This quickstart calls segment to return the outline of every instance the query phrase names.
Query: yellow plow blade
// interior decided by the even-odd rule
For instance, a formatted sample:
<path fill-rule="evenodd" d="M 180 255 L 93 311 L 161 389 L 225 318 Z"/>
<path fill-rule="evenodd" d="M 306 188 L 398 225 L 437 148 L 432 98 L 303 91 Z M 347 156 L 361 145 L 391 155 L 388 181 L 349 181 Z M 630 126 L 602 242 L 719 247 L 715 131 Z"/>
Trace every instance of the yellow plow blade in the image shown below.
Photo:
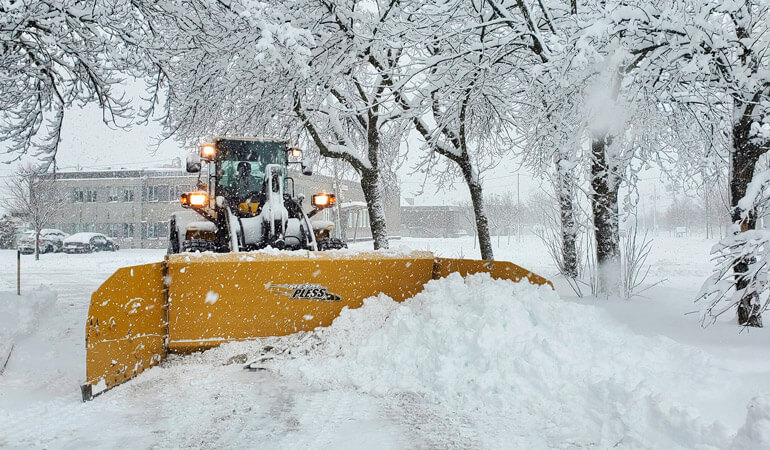
<path fill-rule="evenodd" d="M 363 299 L 383 293 L 397 301 L 402 301 L 419 293 L 427 282 L 458 271 L 463 276 L 484 271 L 493 277 L 518 281 L 526 279 L 535 284 L 552 284 L 545 279 L 511 263 L 436 258 L 429 252 L 390 254 L 386 252 L 349 254 L 348 252 L 315 252 L 200 254 L 169 255 L 165 262 L 121 269 L 112 276 L 93 294 L 86 329 L 87 379 L 82 388 L 84 401 L 129 379 L 161 361 L 169 353 L 183 353 L 204 350 L 227 342 L 248 340 L 260 337 L 287 335 L 330 325 L 343 309 L 361 307 Z"/>
<path fill-rule="evenodd" d="M 118 269 L 92 296 L 86 328 L 86 383 L 82 387 L 83 399 L 89 399 L 94 395 L 134 377 L 145 369 L 157 364 L 166 356 L 164 341 L 167 335 L 166 295 L 163 276 L 164 263 L 156 263 Z"/>

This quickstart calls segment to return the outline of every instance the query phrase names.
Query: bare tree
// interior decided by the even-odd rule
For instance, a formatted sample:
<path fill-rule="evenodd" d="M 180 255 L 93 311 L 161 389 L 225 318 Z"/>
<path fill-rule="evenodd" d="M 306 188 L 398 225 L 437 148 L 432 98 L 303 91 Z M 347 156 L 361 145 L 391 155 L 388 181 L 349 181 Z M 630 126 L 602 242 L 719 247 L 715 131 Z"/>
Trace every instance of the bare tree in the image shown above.
<path fill-rule="evenodd" d="M 58 188 L 53 177 L 43 172 L 36 166 L 25 165 L 20 167 L 16 172 L 15 176 L 9 179 L 6 184 L 8 189 L 9 198 L 5 202 L 6 208 L 14 215 L 21 218 L 30 224 L 35 234 L 35 259 L 39 260 L 40 247 L 39 249 L 41 231 L 52 223 L 53 218 L 64 202 L 64 195 Z"/>

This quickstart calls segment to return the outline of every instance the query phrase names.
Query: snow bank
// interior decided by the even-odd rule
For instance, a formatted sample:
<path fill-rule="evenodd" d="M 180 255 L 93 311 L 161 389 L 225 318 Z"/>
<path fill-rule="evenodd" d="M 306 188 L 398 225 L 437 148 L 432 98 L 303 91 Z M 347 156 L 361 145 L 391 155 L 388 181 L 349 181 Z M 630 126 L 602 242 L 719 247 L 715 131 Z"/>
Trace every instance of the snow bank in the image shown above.
<path fill-rule="evenodd" d="M 693 447 L 705 444 L 724 446 L 728 441 L 722 427 L 702 424 L 696 411 L 679 405 L 718 383 L 712 364 L 703 352 L 662 338 L 641 337 L 618 325 L 600 309 L 562 301 L 550 288 L 490 279 L 488 275 L 453 276 L 429 283 L 423 292 L 399 305 L 384 295 L 366 300 L 363 308 L 344 311 L 330 328 L 317 330 L 318 340 L 305 340 L 305 351 L 292 350 L 293 358 L 276 364 L 274 369 L 287 376 L 299 373 L 310 385 L 332 390 L 353 388 L 379 397 L 419 398 L 421 403 L 440 405 L 477 427 L 487 428 L 489 446 L 566 446 Z"/>
<path fill-rule="evenodd" d="M 751 400 L 747 408 L 747 417 L 746 422 L 743 427 L 739 430 L 732 444 L 732 448 L 739 449 L 758 448 L 770 448 L 770 394 L 760 394 Z"/>
<path fill-rule="evenodd" d="M 18 296 L 13 293 L 4 292 L 0 293 L 0 368 L 4 364 L 12 346 L 19 340 L 34 333 L 39 324 L 40 317 L 53 307 L 56 300 L 56 293 L 41 285 L 33 292 Z"/>

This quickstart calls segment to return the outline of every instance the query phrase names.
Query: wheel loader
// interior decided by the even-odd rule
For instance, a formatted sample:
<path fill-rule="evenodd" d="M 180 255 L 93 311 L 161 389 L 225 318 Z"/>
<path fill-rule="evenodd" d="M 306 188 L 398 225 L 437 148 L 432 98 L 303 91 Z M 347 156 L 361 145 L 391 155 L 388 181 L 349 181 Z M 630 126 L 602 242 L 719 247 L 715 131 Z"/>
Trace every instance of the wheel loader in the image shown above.
<path fill-rule="evenodd" d="M 282 250 L 327 250 L 347 247 L 343 242 L 330 236 L 327 223 L 313 223 L 309 218 L 323 209 L 334 205 L 336 200 L 333 194 L 320 193 L 312 196 L 312 210 L 306 213 L 303 209 L 304 197 L 294 195 L 294 179 L 289 176 L 288 167 L 293 164 L 300 164 L 303 175 L 312 175 L 312 170 L 303 159 L 301 150 L 288 147 L 285 142 L 242 138 L 236 139 L 219 138 L 203 147 L 200 154 L 191 154 L 187 162 L 187 172 L 201 174 L 202 162 L 207 164 L 205 183 L 199 175 L 198 191 L 183 194 L 180 200 L 183 207 L 194 210 L 205 222 L 189 222 L 189 215 L 175 214 L 170 221 L 169 253 L 175 254 L 181 251 L 212 251 L 220 253 L 258 250 L 267 247 Z"/>
<path fill-rule="evenodd" d="M 187 172 L 199 173 L 198 189 L 181 195 L 180 202 L 186 213 L 175 214 L 170 221 L 169 251 L 163 261 L 119 269 L 92 294 L 86 326 L 86 381 L 81 387 L 84 402 L 162 362 L 168 354 L 202 351 L 229 342 L 252 340 L 262 337 L 287 335 L 330 325 L 343 309 L 360 307 L 364 299 L 383 293 L 400 302 L 418 294 L 427 282 L 456 272 L 462 275 L 485 272 L 496 278 L 552 285 L 548 280 L 510 262 L 438 258 L 428 251 L 395 252 L 391 251 L 351 252 L 342 242 L 331 238 L 328 222 L 315 225 L 310 218 L 336 201 L 333 195 L 321 192 L 313 196 L 309 206 L 303 205 L 305 199 L 294 195 L 293 180 L 288 170 L 291 165 L 299 165 L 304 176 L 313 173 L 299 151 L 283 141 L 251 138 L 217 138 L 187 159 Z"/>

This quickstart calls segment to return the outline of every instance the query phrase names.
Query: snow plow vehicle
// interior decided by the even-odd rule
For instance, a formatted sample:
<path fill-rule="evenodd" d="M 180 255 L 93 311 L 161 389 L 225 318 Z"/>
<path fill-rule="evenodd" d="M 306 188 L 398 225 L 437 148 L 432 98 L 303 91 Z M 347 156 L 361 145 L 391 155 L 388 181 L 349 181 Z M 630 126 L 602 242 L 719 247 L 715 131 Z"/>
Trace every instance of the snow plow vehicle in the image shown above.
<path fill-rule="evenodd" d="M 199 180 L 197 191 L 182 194 L 180 201 L 183 207 L 198 214 L 202 221 L 176 215 L 171 220 L 169 251 L 163 262 L 120 268 L 92 295 L 86 327 L 86 381 L 81 387 L 84 402 L 162 362 L 168 354 L 202 351 L 228 342 L 252 340 L 262 337 L 287 335 L 330 325 L 343 309 L 361 307 L 364 299 L 382 293 L 399 302 L 418 294 L 427 282 L 457 272 L 463 275 L 484 272 L 496 278 L 550 285 L 549 280 L 509 262 L 438 258 L 426 251 L 401 252 L 389 251 L 355 252 L 344 250 L 345 244 L 330 237 L 328 225 L 314 226 L 310 218 L 336 201 L 331 194 L 321 193 L 313 196 L 311 211 L 304 212 L 303 198 L 293 196 L 293 182 L 287 170 L 291 163 L 301 164 L 303 174 L 312 173 L 297 151 L 281 141 L 240 138 L 222 138 L 202 147 L 200 157 L 187 158 L 188 172 L 200 172 L 204 161 L 208 166 L 206 182 Z"/>
<path fill-rule="evenodd" d="M 324 235 L 326 224 L 315 226 L 310 218 L 323 209 L 334 205 L 336 200 L 333 194 L 320 193 L 312 196 L 313 209 L 306 214 L 303 208 L 304 196 L 294 196 L 294 179 L 289 176 L 288 167 L 293 164 L 301 165 L 303 175 L 312 175 L 312 170 L 303 159 L 301 150 L 288 147 L 284 141 L 241 138 L 218 138 L 211 144 L 203 145 L 200 154 L 189 155 L 187 162 L 187 171 L 200 174 L 202 161 L 207 164 L 207 177 L 204 183 L 199 175 L 198 191 L 183 194 L 180 199 L 182 206 L 196 212 L 205 222 L 189 221 L 189 215 L 175 214 L 170 221 L 169 254 L 184 251 L 212 251 L 220 253 L 257 250 L 267 247 L 282 250 L 324 250 L 346 247 L 342 241 Z"/>

